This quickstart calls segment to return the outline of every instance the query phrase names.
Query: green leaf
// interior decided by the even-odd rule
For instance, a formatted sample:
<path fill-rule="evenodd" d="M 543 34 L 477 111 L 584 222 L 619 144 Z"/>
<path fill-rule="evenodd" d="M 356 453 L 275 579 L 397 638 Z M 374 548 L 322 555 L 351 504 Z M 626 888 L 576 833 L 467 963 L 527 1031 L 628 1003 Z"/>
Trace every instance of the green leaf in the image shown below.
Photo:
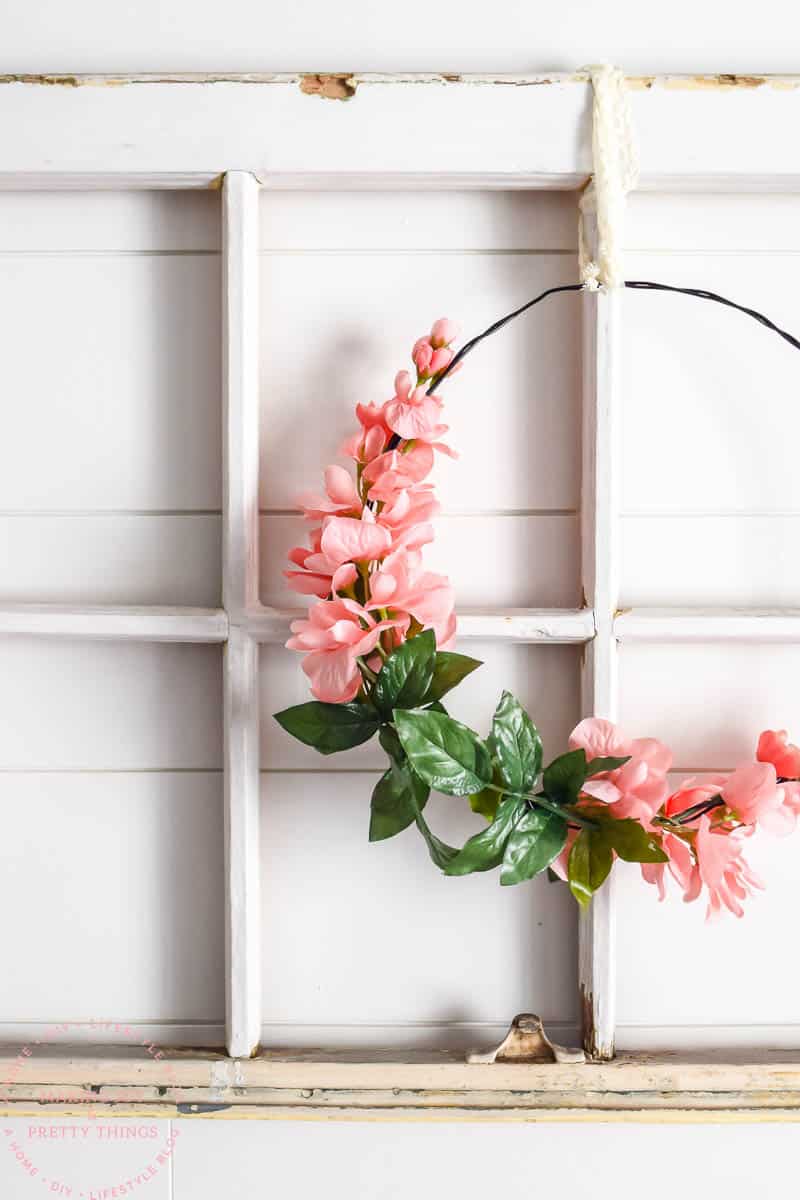
<path fill-rule="evenodd" d="M 439 699 L 450 691 L 467 676 L 480 666 L 482 662 L 467 656 L 447 651 L 437 651 L 432 680 L 425 698 L 425 703 Z"/>
<path fill-rule="evenodd" d="M 449 795 L 462 796 L 481 791 L 492 779 L 491 762 L 487 748 L 474 732 L 448 716 L 425 710 L 404 711 L 398 709 L 395 713 L 395 725 L 401 744 L 415 771 L 430 787 Z"/>
<path fill-rule="evenodd" d="M 380 744 L 391 760 L 399 764 L 405 762 L 406 756 L 394 728 L 388 725 L 381 725 L 378 736 Z"/>
<path fill-rule="evenodd" d="M 547 868 L 564 848 L 567 838 L 567 820 L 538 808 L 526 813 L 513 830 L 506 844 L 500 880 L 501 885 L 511 885 L 530 879 Z"/>
<path fill-rule="evenodd" d="M 447 875 L 463 875 L 479 871 L 486 871 L 499 865 L 503 858 L 506 843 L 516 823 L 527 810 L 526 800 L 518 797 L 504 797 L 499 804 L 494 821 L 485 829 L 468 840 L 450 863 L 446 870 Z"/>
<path fill-rule="evenodd" d="M 382 665 L 372 692 L 372 698 L 381 710 L 388 715 L 396 708 L 413 709 L 423 702 L 432 680 L 436 655 L 434 630 L 427 630 L 399 646 Z"/>
<path fill-rule="evenodd" d="M 474 794 L 469 797 L 469 801 L 472 811 L 484 816 L 489 823 L 494 820 L 496 815 L 498 806 L 501 798 L 499 793 L 487 788 L 478 793 Z"/>
<path fill-rule="evenodd" d="M 586 777 L 586 757 L 583 748 L 565 753 L 556 759 L 545 769 L 543 777 L 543 791 L 554 801 L 561 804 L 575 802 Z"/>
<path fill-rule="evenodd" d="M 425 709 L 428 711 L 433 711 L 448 716 L 446 708 L 442 705 L 440 701 L 436 700 L 429 704 L 425 704 Z"/>
<path fill-rule="evenodd" d="M 605 757 L 598 757 L 593 759 L 587 763 L 586 772 L 586 778 L 592 777 L 602 772 L 611 771 L 620 768 L 629 761 L 631 756 L 626 756 L 618 757 L 609 756 Z"/>
<path fill-rule="evenodd" d="M 429 789 L 410 769 L 407 764 L 399 765 L 394 761 L 373 789 L 369 833 L 370 842 L 382 840 L 395 836 L 414 823 L 428 799 Z"/>
<path fill-rule="evenodd" d="M 603 838 L 602 833 L 584 828 L 578 835 L 573 844 L 568 861 L 568 878 L 571 891 L 582 907 L 587 907 L 594 892 L 600 887 L 607 877 L 613 864 L 613 853 L 610 844 Z"/>
<path fill-rule="evenodd" d="M 541 769 L 542 757 L 542 742 L 538 731 L 528 715 L 513 695 L 505 690 L 494 714 L 490 745 L 500 776 L 498 783 L 513 792 L 526 793 L 531 791 Z"/>
<path fill-rule="evenodd" d="M 286 709 L 274 715 L 277 722 L 289 733 L 300 741 L 326 755 L 357 746 L 369 740 L 379 727 L 379 714 L 370 706 L 358 703 L 332 704 L 314 701 Z"/>
<path fill-rule="evenodd" d="M 446 872 L 449 864 L 458 853 L 457 849 L 443 842 L 431 832 L 420 812 L 416 818 L 417 827 L 425 840 L 432 860 L 441 870 Z"/>
<path fill-rule="evenodd" d="M 602 822 L 599 833 L 623 861 L 645 863 L 662 863 L 668 861 L 668 855 L 663 851 L 660 840 L 657 836 L 650 833 L 636 820 L 631 818 L 621 819 L 601 818 Z"/>

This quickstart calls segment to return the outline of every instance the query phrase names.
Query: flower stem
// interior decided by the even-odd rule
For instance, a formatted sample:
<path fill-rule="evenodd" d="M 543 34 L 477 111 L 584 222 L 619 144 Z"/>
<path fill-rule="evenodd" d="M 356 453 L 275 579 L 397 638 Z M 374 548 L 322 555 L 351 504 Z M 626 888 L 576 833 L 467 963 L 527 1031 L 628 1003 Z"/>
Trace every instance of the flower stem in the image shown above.
<path fill-rule="evenodd" d="M 528 794 L 518 793 L 489 783 L 486 788 L 499 794 L 527 800 L 535 806 L 541 807 L 552 813 L 586 828 L 597 829 L 598 825 L 593 821 L 579 816 L 572 812 L 568 814 L 560 807 L 543 794 Z"/>

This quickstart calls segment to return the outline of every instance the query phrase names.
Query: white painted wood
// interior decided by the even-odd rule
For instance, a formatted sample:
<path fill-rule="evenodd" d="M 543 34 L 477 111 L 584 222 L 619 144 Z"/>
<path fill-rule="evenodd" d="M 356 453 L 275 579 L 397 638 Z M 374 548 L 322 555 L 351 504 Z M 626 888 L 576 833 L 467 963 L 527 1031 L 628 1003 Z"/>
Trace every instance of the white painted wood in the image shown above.
<path fill-rule="evenodd" d="M 459 614 L 476 606 L 488 612 L 525 607 L 575 609 L 580 602 L 579 561 L 579 515 L 519 515 L 509 512 L 498 514 L 463 514 L 439 517 L 435 523 L 436 539 L 426 551 L 426 562 L 433 571 L 447 575 L 455 589 Z M 261 545 L 261 595 L 265 604 L 279 608 L 294 604 L 305 609 L 304 598 L 289 591 L 283 572 L 288 566 L 286 554 L 290 547 L 305 543 L 310 525 L 299 516 L 262 516 L 260 523 Z M 0 545 L 3 525 L 0 520 Z"/>
<path fill-rule="evenodd" d="M 142 253 L 172 255 L 188 253 L 220 253 L 220 193 L 215 191 L 122 190 L 99 192 L 54 191 L 4 192 L 0 198 L 0 254 L 7 255 Z"/>
<path fill-rule="evenodd" d="M 111 251 L 108 255 L 10 256 L 3 260 L 0 317 L 4 331 L 4 388 L 13 405 L 13 435 L 0 442 L 0 511 L 218 511 L 220 507 L 219 259 L 211 255 L 120 256 Z"/>
<path fill-rule="evenodd" d="M 150 177 L 164 171 L 170 182 L 206 184 L 233 166 L 270 180 L 295 172 L 358 176 L 391 183 L 391 174 L 515 177 L 515 181 L 571 187 L 584 182 L 590 171 L 590 87 L 586 75 L 541 77 L 441 76 L 355 76 L 356 94 L 351 101 L 329 101 L 300 91 L 300 76 L 180 77 L 121 78 L 70 77 L 67 87 L 54 82 L 17 82 L 10 75 L 0 89 L 2 127 L 19 132 L 9 140 L 2 171 L 7 183 L 19 186 L 19 172 L 41 186 L 58 173 L 92 175 L 99 185 L 114 171 Z M 797 188 L 800 177 L 800 151 L 793 150 L 800 96 L 796 77 L 734 80 L 652 76 L 635 86 L 631 98 L 645 184 L 742 190 L 743 181 L 775 190 Z M 419 139 L 419 128 L 447 129 L 447 138 Z"/>
<path fill-rule="evenodd" d="M 675 770 L 728 770 L 753 758 L 759 733 L 764 729 L 788 729 L 796 740 L 800 726 L 800 698 L 795 684 L 800 663 L 800 646 L 796 643 L 724 642 L 716 643 L 623 643 L 620 650 L 621 677 L 620 722 L 631 735 L 660 737 L 673 750 Z M 790 858 L 796 864 L 797 842 L 789 840 Z"/>
<path fill-rule="evenodd" d="M 20 512 L 13 515 L 0 515 L 0 604 L 33 602 L 69 605 L 152 605 L 216 607 L 221 603 L 221 516 L 185 513 L 178 515 L 90 513 L 56 513 L 45 515 Z"/>
<path fill-rule="evenodd" d="M 496 611 L 458 611 L 458 638 L 467 641 L 531 644 L 536 643 L 585 643 L 595 635 L 592 610 L 540 609 L 509 609 Z M 290 622 L 298 617 L 298 609 L 274 609 L 264 607 L 247 615 L 245 626 L 255 639 L 262 643 L 283 645 L 290 635 Z"/>
<path fill-rule="evenodd" d="M 800 536 L 800 514 L 742 514 L 730 512 L 713 515 L 691 514 L 666 514 L 630 516 L 621 519 L 622 569 L 620 608 L 659 605 L 682 606 L 718 606 L 790 608 L 800 600 L 800 558 L 795 550 Z"/>
<path fill-rule="evenodd" d="M 622 365 L 623 442 L 622 503 L 624 513 L 640 517 L 660 514 L 719 515 L 728 513 L 776 515 L 800 512 L 800 478 L 795 468 L 795 447 L 800 437 L 800 410 L 795 397 L 800 374 L 800 352 L 746 316 L 698 299 L 637 291 L 624 294 L 626 349 Z M 791 333 L 800 330 L 792 261 L 779 253 L 739 257 L 732 254 L 695 253 L 671 257 L 666 264 L 661 257 L 640 253 L 626 255 L 627 276 L 709 289 L 761 311 Z M 671 205 L 664 203 L 664 224 L 670 221 Z"/>
<path fill-rule="evenodd" d="M 355 402 L 389 399 L 397 370 L 409 367 L 412 344 L 443 314 L 457 321 L 463 341 L 546 288 L 577 281 L 577 260 L 567 255 L 398 254 L 394 248 L 400 241 L 388 220 L 383 229 L 384 244 L 392 250 L 360 255 L 267 255 L 261 259 L 261 454 L 273 466 L 262 474 L 261 510 L 294 510 L 299 493 L 319 488 L 324 467 L 337 459 L 339 447 L 354 429 Z M 447 512 L 575 512 L 579 503 L 580 307 L 577 295 L 558 295 L 475 350 L 459 373 L 441 386 L 448 443 L 459 452 L 458 462 L 439 455 L 432 475 L 442 504 Z M 325 192 L 314 198 L 324 211 Z M 426 559 L 435 570 L 435 550 Z"/>
<path fill-rule="evenodd" d="M 584 603 L 593 607 L 596 635 L 584 651 L 582 675 L 582 712 L 615 721 L 618 695 L 617 654 L 613 625 L 618 593 L 618 368 L 617 345 L 620 315 L 620 295 L 603 291 L 584 294 L 582 547 Z M 590 908 L 580 916 L 579 984 L 583 1007 L 584 1043 L 588 1053 L 602 1059 L 614 1056 L 615 988 L 616 984 L 614 885 L 613 875 L 594 897 Z M 591 240 L 597 235 L 587 219 L 587 234 Z"/>
<path fill-rule="evenodd" d="M 773 253 L 792 254 L 800 250 L 800 231 L 797 224 L 797 198 L 791 194 L 755 194 L 744 187 L 741 193 L 636 192 L 629 198 L 625 229 L 627 251 L 659 256 L 657 266 L 661 272 L 672 269 L 674 257 L 695 253 L 723 253 L 735 255 L 745 279 L 750 268 L 747 256 Z"/>
<path fill-rule="evenodd" d="M 574 260 L 577 193 L 535 190 L 474 191 L 325 191 L 298 190 L 289 192 L 264 189 L 261 196 L 261 255 L 337 253 L 350 255 L 390 250 L 404 254 L 429 253 L 563 253 Z"/>
<path fill-rule="evenodd" d="M 222 780 L 220 772 L 18 773 L 2 770 L 0 784 L 5 834 L 0 845 L 0 866 L 5 894 L 26 897 L 7 917 L 4 932 L 5 953 L 16 968 L 4 970 L 0 998 L 0 1040 L 10 1041 L 33 1032 L 10 1028 L 9 1022 L 39 1023 L 37 1037 L 45 1043 L 62 1037 L 48 1026 L 58 1021 L 128 1021 L 162 1023 L 161 1037 L 172 1022 L 223 1023 Z M 67 1040 L 103 1040 L 103 1030 L 73 1029 Z M 14 712 L 4 696 L 3 712 Z M 167 1040 L 180 1038 L 177 1029 Z"/>
<path fill-rule="evenodd" d="M 800 609 L 711 609 L 654 608 L 630 610 L 620 613 L 614 621 L 614 632 L 620 642 L 699 643 L 708 644 L 722 642 L 788 645 L 800 642 Z"/>
<path fill-rule="evenodd" d="M 484 664 L 463 681 L 448 698 L 448 712 L 484 736 L 490 731 L 492 715 L 504 689 L 511 691 L 527 709 L 542 733 L 547 761 L 562 751 L 580 715 L 579 670 L 581 650 L 578 646 L 471 641 L 457 643 L 457 647 Z M 271 717 L 272 712 L 309 700 L 308 681 L 300 669 L 298 653 L 271 645 L 262 647 L 260 664 L 262 721 L 261 764 L 265 769 L 317 771 L 320 775 L 314 786 L 324 786 L 325 780 L 338 772 L 359 769 L 385 770 L 387 760 L 376 739 L 348 752 L 325 757 L 294 740 Z M 348 853 L 349 842 L 342 837 L 337 843 L 339 854 Z M 369 798 L 364 787 L 364 803 Z M 453 802 L 453 807 L 467 807 Z"/>
<path fill-rule="evenodd" d="M 89 771 L 218 770 L 222 767 L 221 650 L 219 646 L 126 641 L 83 641 L 74 637 L 54 639 L 38 635 L 0 637 L 0 708 L 8 717 L 0 723 L 0 771 Z"/>
<path fill-rule="evenodd" d="M 223 184 L 224 373 L 223 566 L 223 604 L 232 623 L 224 661 L 225 725 L 226 1003 L 227 1044 L 230 1055 L 249 1056 L 257 1049 L 260 1024 L 260 932 L 258 644 L 240 625 L 245 612 L 258 604 L 258 278 L 257 267 L 259 186 L 251 174 L 230 171 Z"/>
<path fill-rule="evenodd" d="M 226 1018 L 228 1052 L 232 1055 L 246 1057 L 254 1053 L 258 1045 L 260 1024 L 260 971 L 262 946 L 260 916 L 258 662 L 258 647 L 255 641 L 233 626 L 225 650 L 225 761 L 224 784 L 226 895 Z"/>
<path fill-rule="evenodd" d="M 228 635 L 228 618 L 223 610 L 157 607 L 70 607 L 53 604 L 16 604 L 0 606 L 0 635 L 9 636 L 63 638 L 81 641 L 94 640 L 117 642 L 223 643 Z"/>
<path fill-rule="evenodd" d="M 471 876 L 462 886 L 433 869 L 424 843 L 414 827 L 381 844 L 368 843 L 369 797 L 379 775 L 340 770 L 354 756 L 316 757 L 321 774 L 271 773 L 262 778 L 262 827 L 263 1023 L 271 1028 L 271 1046 L 329 1044 L 325 1030 L 308 1027 L 338 1025 L 337 1044 L 429 1046 L 490 1044 L 496 1030 L 516 1012 L 531 1009 L 548 1021 L 578 1025 L 574 964 L 577 949 L 577 915 L 566 888 L 541 877 L 525 888 L 500 888 L 493 873 Z M 450 797 L 432 796 L 425 812 L 432 829 L 450 845 L 460 845 L 485 822 Z M 471 973 L 473 938 L 480 929 L 482 970 Z M 304 886 L 305 864 L 314 861 L 315 887 Z M 489 714 L 497 695 L 485 703 Z M 276 685 L 275 671 L 266 680 Z"/>

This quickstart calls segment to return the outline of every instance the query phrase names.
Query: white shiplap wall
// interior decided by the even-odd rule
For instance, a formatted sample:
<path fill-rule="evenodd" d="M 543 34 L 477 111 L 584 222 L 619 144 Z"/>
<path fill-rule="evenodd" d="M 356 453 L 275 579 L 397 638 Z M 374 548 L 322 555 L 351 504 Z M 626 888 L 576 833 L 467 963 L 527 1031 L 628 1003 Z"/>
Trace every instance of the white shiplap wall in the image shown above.
<path fill-rule="evenodd" d="M 800 478 L 798 468 L 800 354 L 744 316 L 691 298 L 635 293 L 625 297 L 622 605 L 701 604 L 720 606 L 797 606 L 800 602 Z M 800 856 L 799 839 L 775 840 L 763 835 L 746 853 L 767 884 L 766 893 L 747 903 L 745 918 L 705 926 L 703 905 L 682 906 L 677 893 L 662 907 L 640 882 L 637 868 L 624 870 L 619 888 L 619 1038 L 621 1046 L 800 1045 L 800 967 L 788 949 Z M 621 652 L 621 720 L 634 732 L 659 735 L 674 747 L 676 771 L 694 773 L 732 767 L 752 756 L 759 730 L 786 727 L 800 735 L 796 645 L 630 645 Z M 639 195 L 631 203 L 627 276 L 713 290 L 760 310 L 796 335 L 800 330 L 800 312 L 794 275 L 800 243 L 797 196 Z"/>
<path fill-rule="evenodd" d="M 261 651 L 264 1040 L 273 1043 L 467 1044 L 493 1035 L 517 1010 L 532 1009 L 572 1032 L 576 1022 L 576 915 L 564 891 L 540 879 L 530 888 L 500 889 L 494 876 L 450 881 L 436 874 L 415 831 L 373 847 L 367 843 L 369 796 L 383 756 L 376 743 L 326 761 L 284 735 L 268 714 L 309 694 L 296 655 L 273 646 Z M 302 522 L 290 513 L 299 491 L 319 488 L 322 470 L 353 426 L 354 403 L 389 398 L 395 371 L 407 365 L 411 344 L 440 315 L 451 315 L 468 337 L 547 286 L 575 279 L 575 197 L 516 193 L 263 193 L 262 198 L 262 408 L 261 549 L 263 601 L 284 606 L 301 601 L 283 588 L 284 553 L 303 534 Z M 461 607 L 579 605 L 578 553 L 580 324 L 576 298 L 564 297 L 534 320 L 512 326 L 476 353 L 444 391 L 450 442 L 462 455 L 456 464 L 439 457 L 434 475 L 444 510 L 425 560 L 430 568 L 451 574 Z M 567 647 L 469 646 L 486 663 L 452 698 L 452 712 L 483 731 L 504 686 L 513 689 L 540 721 L 547 746 L 560 746 L 578 715 L 579 651 Z M 481 821 L 450 799 L 434 800 L 430 817 L 437 834 L 459 845 Z"/>
<path fill-rule="evenodd" d="M 139 193 L 6 193 L 0 200 L 0 319 L 4 333 L 4 435 L 0 449 L 0 596 L 11 601 L 216 605 L 220 595 L 220 368 L 219 199 L 215 194 Z M 5 896 L 15 898 L 3 932 L 8 955 L 0 1002 L 0 1037 L 48 1020 L 131 1020 L 178 1041 L 218 1041 L 223 1012 L 221 724 L 221 647 L 88 643 L 10 638 L 0 643 L 0 794 L 4 828 L 0 864 Z"/>
<path fill-rule="evenodd" d="M 0 200 L 0 312 L 6 332 L 7 433 L 0 448 L 0 594 L 6 600 L 217 605 L 220 593 L 219 210 L 215 194 L 9 194 Z M 12 894 L 26 893 L 7 934 L 17 970 L 3 988 L 0 1017 L 7 1030 L 50 1018 L 137 1020 L 191 1042 L 219 1040 L 222 1017 L 221 652 L 217 647 L 60 643 L 11 639 L 0 646 L 0 790 L 6 822 L 0 868 Z M 368 795 L 380 761 L 373 746 L 323 761 L 282 734 L 269 714 L 308 695 L 296 656 L 272 646 L 261 649 L 264 1036 L 267 1042 L 465 1042 L 527 1007 L 566 1027 L 575 1023 L 575 912 L 563 890 L 546 884 L 501 891 L 493 877 L 447 881 L 434 874 L 414 833 L 372 848 L 366 842 Z M 367 194 L 264 193 L 261 250 L 261 595 L 266 604 L 291 605 L 279 571 L 302 526 L 292 507 L 297 491 L 313 487 L 351 424 L 355 399 L 384 399 L 412 341 L 435 316 L 452 314 L 468 336 L 548 285 L 575 279 L 575 198 L 516 193 Z M 795 353 L 742 317 L 687 299 L 637 294 L 625 297 L 621 604 L 798 604 Z M 444 511 L 427 563 L 452 575 L 461 605 L 578 605 L 579 319 L 573 297 L 560 297 L 481 347 L 446 391 L 452 442 L 463 457 L 436 467 Z M 794 959 L 777 953 L 797 871 L 793 841 L 759 847 L 770 889 L 741 922 L 706 930 L 699 907 L 659 906 L 629 870 L 619 887 L 620 1043 L 797 1042 Z M 750 751 L 751 735 L 764 725 L 800 725 L 792 678 L 796 648 L 627 646 L 621 653 L 621 720 L 632 732 L 655 733 L 675 745 L 677 771 L 731 766 Z M 632 200 L 628 275 L 715 288 L 797 329 L 792 266 L 798 247 L 793 197 L 644 196 Z M 470 646 L 487 664 L 453 700 L 455 715 L 484 729 L 502 687 L 515 689 L 541 724 L 548 748 L 557 751 L 578 714 L 579 651 L 566 647 Z M 437 831 L 456 843 L 470 832 L 474 818 L 442 799 L 431 808 Z"/>

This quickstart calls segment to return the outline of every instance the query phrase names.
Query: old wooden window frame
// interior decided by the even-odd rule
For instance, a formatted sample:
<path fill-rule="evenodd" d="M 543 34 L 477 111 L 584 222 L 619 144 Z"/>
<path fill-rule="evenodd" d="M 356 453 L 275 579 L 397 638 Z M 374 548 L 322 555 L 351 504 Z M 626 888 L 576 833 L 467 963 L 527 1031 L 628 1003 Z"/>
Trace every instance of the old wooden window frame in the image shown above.
<path fill-rule="evenodd" d="M 226 1015 L 228 1055 L 177 1050 L 156 1061 L 86 1046 L 35 1060 L 21 1082 L 0 1084 L 0 1101 L 7 1112 L 53 1103 L 66 1112 L 92 1088 L 109 1112 L 144 1105 L 156 1112 L 288 1115 L 323 1109 L 329 1113 L 463 1112 L 508 1118 L 661 1114 L 795 1117 L 800 1108 L 800 1054 L 764 1052 L 756 1056 L 662 1055 L 614 1056 L 614 887 L 606 885 L 581 923 L 579 972 L 586 1046 L 596 1061 L 586 1066 L 469 1066 L 450 1054 L 276 1054 L 258 1051 L 260 1024 L 259 780 L 257 668 L 259 644 L 285 640 L 288 615 L 260 604 L 258 585 L 258 204 L 260 189 L 580 189 L 591 174 L 591 83 L 580 74 L 541 76 L 0 76 L 0 122 L 4 131 L 0 189 L 223 188 L 224 447 L 222 608 L 0 606 L 0 635 L 224 644 L 224 789 L 226 853 Z M 584 295 L 582 562 L 584 606 L 580 609 L 481 611 L 460 617 L 460 636 L 521 643 L 569 643 L 583 645 L 582 710 L 614 719 L 617 706 L 617 649 L 620 641 L 799 641 L 800 610 L 617 609 L 618 537 L 617 462 L 619 307 L 616 295 Z M 641 153 L 641 189 L 800 192 L 800 77 L 643 77 L 629 80 L 633 122 Z M 0 1052 L 0 1079 L 15 1054 Z M 420 126 L 435 132 L 419 140 Z"/>

